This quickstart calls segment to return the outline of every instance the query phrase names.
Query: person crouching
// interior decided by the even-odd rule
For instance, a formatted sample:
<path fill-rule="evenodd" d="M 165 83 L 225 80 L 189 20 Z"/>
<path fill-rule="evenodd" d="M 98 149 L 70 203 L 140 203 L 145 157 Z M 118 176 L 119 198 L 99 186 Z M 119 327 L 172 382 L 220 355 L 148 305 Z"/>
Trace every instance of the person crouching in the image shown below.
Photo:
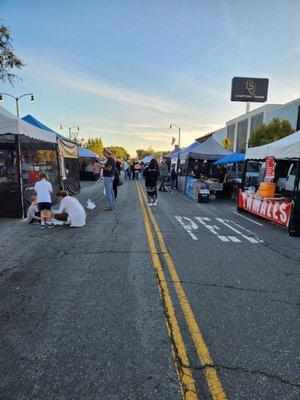
<path fill-rule="evenodd" d="M 80 203 L 76 198 L 70 196 L 68 192 L 64 190 L 61 190 L 56 194 L 58 202 L 60 202 L 60 206 L 58 212 L 54 214 L 54 218 L 59 221 L 63 221 L 67 223 L 71 227 L 83 227 L 86 223 L 86 213 L 83 207 Z"/>
<path fill-rule="evenodd" d="M 38 208 L 37 200 L 36 196 L 31 196 L 29 200 L 30 200 L 31 205 L 29 207 L 27 211 L 27 215 L 26 222 L 31 224 L 38 223 L 41 221 L 40 214 L 41 214 Z"/>

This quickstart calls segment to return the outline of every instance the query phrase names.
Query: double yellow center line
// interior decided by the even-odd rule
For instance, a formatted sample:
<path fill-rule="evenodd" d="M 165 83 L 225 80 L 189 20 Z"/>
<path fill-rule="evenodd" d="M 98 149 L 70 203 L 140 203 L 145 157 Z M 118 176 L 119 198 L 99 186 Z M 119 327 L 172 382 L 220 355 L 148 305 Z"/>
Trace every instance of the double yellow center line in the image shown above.
<path fill-rule="evenodd" d="M 201 364 L 204 368 L 203 370 L 211 395 L 214 400 L 228 400 L 221 383 L 209 352 L 181 283 L 172 259 L 151 209 L 145 206 L 146 202 L 146 196 L 137 182 L 137 189 L 147 237 L 153 264 L 157 276 L 161 297 L 165 307 L 168 330 L 173 344 L 173 352 L 175 357 L 182 395 L 185 400 L 199 400 L 187 353 L 187 352 L 177 319 L 175 310 L 156 245 L 153 233 L 151 227 L 152 224 L 157 241 L 166 264 L 182 310 L 190 333 L 194 343 Z"/>

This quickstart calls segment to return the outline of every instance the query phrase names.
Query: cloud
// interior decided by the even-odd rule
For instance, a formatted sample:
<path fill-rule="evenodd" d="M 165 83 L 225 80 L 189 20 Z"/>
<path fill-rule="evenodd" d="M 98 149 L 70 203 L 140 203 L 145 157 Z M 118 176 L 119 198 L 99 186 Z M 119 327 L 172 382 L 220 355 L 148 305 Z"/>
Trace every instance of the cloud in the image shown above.
<path fill-rule="evenodd" d="M 123 103 L 129 103 L 139 107 L 148 108 L 166 114 L 186 113 L 191 110 L 182 104 L 157 96 L 150 94 L 143 93 L 105 83 L 101 79 L 82 74 L 72 70 L 68 67 L 61 67 L 47 63 L 43 63 L 34 59 L 35 68 L 31 69 L 31 74 L 43 78 L 47 75 L 47 79 L 63 87 L 94 94 L 100 97 Z"/>

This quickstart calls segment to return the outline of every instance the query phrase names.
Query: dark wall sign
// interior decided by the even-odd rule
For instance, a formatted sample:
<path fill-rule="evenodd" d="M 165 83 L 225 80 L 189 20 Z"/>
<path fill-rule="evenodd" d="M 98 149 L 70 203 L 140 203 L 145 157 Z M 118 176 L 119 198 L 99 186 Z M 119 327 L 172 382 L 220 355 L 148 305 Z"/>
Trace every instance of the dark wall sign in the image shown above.
<path fill-rule="evenodd" d="M 268 88 L 269 80 L 265 78 L 254 78 L 238 77 L 234 77 L 232 80 L 231 97 L 231 101 L 257 102 L 266 102 L 267 100 Z"/>

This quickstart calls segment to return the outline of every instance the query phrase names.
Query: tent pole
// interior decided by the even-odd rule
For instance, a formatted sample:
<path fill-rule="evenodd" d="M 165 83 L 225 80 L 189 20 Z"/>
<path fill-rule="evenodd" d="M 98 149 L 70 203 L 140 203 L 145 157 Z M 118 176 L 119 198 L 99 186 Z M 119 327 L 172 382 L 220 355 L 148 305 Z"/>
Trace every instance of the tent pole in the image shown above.
<path fill-rule="evenodd" d="M 21 218 L 24 218 L 25 214 L 24 205 L 24 192 L 23 183 L 22 164 L 22 157 L 21 146 L 20 135 L 16 134 L 18 135 L 15 135 L 15 139 L 17 158 L 17 164 L 19 181 L 20 189 L 21 210 Z"/>

